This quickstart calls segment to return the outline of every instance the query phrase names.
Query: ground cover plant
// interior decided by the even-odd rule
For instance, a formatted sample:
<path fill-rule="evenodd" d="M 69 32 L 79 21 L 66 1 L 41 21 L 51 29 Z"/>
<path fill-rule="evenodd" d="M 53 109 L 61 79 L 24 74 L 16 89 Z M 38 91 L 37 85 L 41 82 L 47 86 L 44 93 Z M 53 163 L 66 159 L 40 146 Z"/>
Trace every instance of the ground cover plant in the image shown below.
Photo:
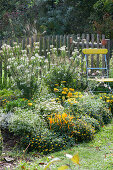
<path fill-rule="evenodd" d="M 11 151 L 6 150 L 4 151 L 4 155 L 2 155 L 2 159 L 3 158 L 7 156 L 16 160 L 14 162 L 9 164 L 4 162 L 4 164 L 0 167 L 2 167 L 6 168 L 7 166 L 16 170 L 17 169 L 29 169 L 33 170 L 35 169 L 39 170 L 43 170 L 47 165 L 50 169 L 59 170 L 57 169 L 63 166 L 68 169 L 69 167 L 71 170 L 80 169 L 100 169 L 111 170 L 113 167 L 113 135 L 112 131 L 113 127 L 113 119 L 112 122 L 109 124 L 101 128 L 100 132 L 98 132 L 95 136 L 94 140 L 91 141 L 87 143 L 83 143 L 75 144 L 74 147 L 68 148 L 68 149 L 52 153 L 46 156 L 41 155 L 37 152 L 36 151 L 28 153 L 25 150 L 25 153 L 19 149 L 18 151 L 17 147 L 15 148 L 9 150 Z M 79 163 L 78 161 L 79 164 L 77 164 L 77 160 L 74 164 L 71 159 L 74 154 L 75 156 L 78 152 Z M 50 162 L 54 162 L 51 165 Z"/>
<path fill-rule="evenodd" d="M 78 91 L 81 80 L 80 76 L 81 74 L 79 66 L 77 64 L 79 61 L 80 55 L 78 51 L 74 50 L 72 58 L 67 58 L 65 51 L 66 47 L 62 47 L 59 52 L 59 56 L 53 46 L 50 53 L 49 51 L 46 58 L 39 55 L 39 44 L 35 42 L 33 51 L 29 51 L 29 46 L 28 50 L 22 51 L 21 45 L 14 44 L 14 48 L 4 45 L 2 52 L 3 56 L 7 58 L 9 62 L 8 69 L 9 74 L 12 78 L 10 80 L 10 90 L 6 97 L 12 95 L 14 91 L 18 91 L 14 98 L 4 99 L 2 98 L 6 95 L 7 91 L 2 89 L 0 98 L 1 98 L 3 103 L 0 108 L 0 126 L 2 130 L 2 133 L 8 132 L 12 137 L 18 138 L 18 144 L 20 148 L 28 152 L 37 152 L 44 155 L 69 148 L 77 145 L 82 142 L 88 142 L 94 138 L 96 133 L 106 124 L 110 123 L 112 119 L 113 110 L 112 101 L 113 96 L 110 94 L 106 94 L 92 95 L 87 92 Z M 72 156 L 72 160 L 76 163 L 77 155 Z M 54 61 L 52 60 L 54 55 Z M 24 71 L 25 75 L 23 77 Z"/>

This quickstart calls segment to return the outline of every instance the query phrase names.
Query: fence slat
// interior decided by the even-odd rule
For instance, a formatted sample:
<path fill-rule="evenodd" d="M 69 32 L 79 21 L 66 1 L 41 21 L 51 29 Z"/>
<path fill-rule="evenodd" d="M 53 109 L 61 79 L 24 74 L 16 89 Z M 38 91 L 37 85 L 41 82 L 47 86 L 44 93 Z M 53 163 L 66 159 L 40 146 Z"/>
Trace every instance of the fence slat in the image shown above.
<path fill-rule="evenodd" d="M 82 52 L 81 65 L 81 70 L 83 74 L 84 63 L 83 60 L 84 62 L 84 54 Z M 82 34 L 82 49 L 86 48 L 85 47 L 84 44 L 85 34 Z"/>
<path fill-rule="evenodd" d="M 99 65 L 99 55 L 97 53 L 97 60 L 96 58 L 97 62 L 96 66 L 98 69 Z M 99 48 L 99 34 L 97 34 L 97 48 Z"/>
<path fill-rule="evenodd" d="M 106 47 L 108 50 L 107 58 L 108 60 L 108 69 L 109 67 L 110 49 L 110 41 L 108 38 L 107 42 L 107 46 L 101 46 L 103 45 L 99 42 L 101 41 L 101 36 L 97 34 L 97 35 L 91 34 L 93 35 L 86 34 L 82 34 L 82 36 L 81 37 L 80 34 L 75 35 L 59 35 L 41 36 L 35 35 L 31 37 L 24 39 L 26 38 L 19 38 L 15 39 L 16 42 L 22 44 L 22 49 L 26 49 L 24 48 L 29 44 L 31 47 L 32 50 L 34 42 L 39 42 L 39 54 L 42 55 L 47 55 L 47 51 L 50 51 L 50 45 L 54 45 L 55 49 L 56 47 L 58 52 L 61 46 L 66 46 L 66 50 L 68 51 L 67 57 L 70 57 L 72 54 L 72 52 L 75 47 L 79 49 L 88 48 L 104 48 Z M 6 86 L 5 81 L 5 79 L 7 83 L 7 61 L 3 62 L 4 61 L 0 61 L 0 84 L 2 84 L 5 86 Z M 12 47 L 14 40 L 8 40 L 10 41 L 4 40 L 6 41 L 0 41 L 0 49 L 1 47 L 3 42 L 5 43 L 9 43 Z M 84 56 L 82 53 L 81 62 L 81 70 L 82 74 L 85 67 L 84 63 L 83 62 Z M 99 56 L 100 55 L 97 55 L 96 62 L 96 67 L 99 67 L 99 61 L 100 63 Z M 92 54 L 91 59 L 91 67 L 95 66 L 94 65 L 94 58 Z M 102 64 L 103 68 L 105 66 L 105 62 L 103 57 L 101 65 Z M 102 39 L 105 39 L 105 35 L 102 35 Z M 73 42 L 74 39 L 74 43 L 70 43 Z M 3 80 L 2 82 L 2 78 L 3 76 Z M 51 59 L 53 59 L 52 56 Z M 61 61 L 63 61 L 62 58 Z M 79 62 L 78 65 L 80 64 Z M 55 57 L 54 59 L 56 59 Z"/>
<path fill-rule="evenodd" d="M 91 48 L 94 48 L 94 34 L 91 34 Z M 94 65 L 94 55 L 91 55 L 91 66 L 93 69 Z M 93 70 L 91 70 L 92 72 L 90 73 L 93 73 Z"/>
<path fill-rule="evenodd" d="M 106 56 L 102 55 L 102 67 L 105 67 L 105 57 Z M 105 35 L 102 34 L 102 40 L 105 39 Z M 103 75 L 105 74 L 105 70 L 102 71 Z M 104 44 L 103 46 L 102 44 L 102 48 L 105 48 Z"/>
<path fill-rule="evenodd" d="M 87 34 L 86 37 L 86 48 L 89 48 L 89 34 Z M 87 56 L 87 63 L 88 65 L 88 60 L 89 56 Z"/>
<path fill-rule="evenodd" d="M 2 87 L 2 57 L 1 55 L 0 62 L 0 90 Z M 3 50 L 1 49 L 2 45 L 2 41 L 0 41 L 0 50 Z"/>
<path fill-rule="evenodd" d="M 111 53 L 110 45 L 110 41 L 111 40 L 107 39 L 107 50 L 108 48 L 107 58 L 108 70 L 108 74 L 109 72 L 109 66 L 110 68 L 109 64 L 111 56 L 110 57 Z"/>

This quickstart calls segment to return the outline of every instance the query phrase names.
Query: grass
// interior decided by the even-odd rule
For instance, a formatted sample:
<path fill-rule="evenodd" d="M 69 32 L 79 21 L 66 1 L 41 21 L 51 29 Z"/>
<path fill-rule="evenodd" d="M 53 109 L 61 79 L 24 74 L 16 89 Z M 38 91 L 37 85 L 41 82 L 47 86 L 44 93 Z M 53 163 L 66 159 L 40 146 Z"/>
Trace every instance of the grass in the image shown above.
<path fill-rule="evenodd" d="M 44 169 L 44 165 L 42 165 L 43 164 L 47 163 L 53 159 L 54 158 L 59 158 L 62 160 L 57 162 L 56 162 L 51 165 L 51 169 L 54 170 L 58 170 L 58 167 L 68 164 L 69 165 L 71 170 L 79 169 L 84 170 L 112 170 L 113 168 L 113 119 L 112 122 L 106 126 L 102 127 L 100 131 L 96 134 L 94 140 L 91 141 L 87 143 L 76 144 L 75 146 L 66 150 L 65 150 L 47 155 L 43 157 L 39 153 L 33 152 L 28 154 L 26 153 L 23 158 L 22 153 L 23 155 L 22 151 L 17 151 L 19 150 L 7 152 L 7 156 L 17 157 L 19 158 L 17 162 L 15 163 L 17 164 L 15 168 L 13 169 L 17 170 L 15 169 L 37 170 L 42 170 Z M 75 155 L 78 151 L 80 162 L 80 166 L 76 164 L 72 163 L 72 162 L 68 157 L 67 159 L 66 154 L 68 154 Z M 42 164 L 40 165 L 39 165 L 39 163 Z"/>

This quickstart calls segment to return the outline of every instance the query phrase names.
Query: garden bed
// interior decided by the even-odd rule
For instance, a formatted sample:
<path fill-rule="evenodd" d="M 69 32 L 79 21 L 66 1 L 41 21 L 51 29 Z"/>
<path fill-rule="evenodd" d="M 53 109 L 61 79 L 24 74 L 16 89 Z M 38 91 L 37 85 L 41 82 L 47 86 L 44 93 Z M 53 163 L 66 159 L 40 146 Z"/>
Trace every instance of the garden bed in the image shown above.
<path fill-rule="evenodd" d="M 29 51 L 29 49 L 25 50 L 21 50 L 21 46 L 14 46 L 14 48 L 10 48 L 5 45 L 3 49 L 4 58 L 9 56 L 8 61 L 9 65 L 7 67 L 10 79 L 9 80 L 8 88 L 6 90 L 5 88 L 0 91 L 0 126 L 2 130 L 3 134 L 3 142 L 7 144 L 6 137 L 9 133 L 9 138 L 8 142 L 20 148 L 20 151 L 24 149 L 23 154 L 28 153 L 34 152 L 44 156 L 48 154 L 72 148 L 72 147 L 81 143 L 89 142 L 95 138 L 96 133 L 100 131 L 102 127 L 111 122 L 112 118 L 113 110 L 113 95 L 111 94 L 102 93 L 97 95 L 92 95 L 88 93 L 86 87 L 87 87 L 86 78 L 81 79 L 81 71 L 78 65 L 79 59 L 81 55 L 78 51 L 74 50 L 72 58 L 67 58 L 64 46 L 59 56 L 54 48 L 51 49 L 51 54 L 49 51 L 47 58 L 40 56 L 39 57 L 37 44 L 35 43 L 33 52 Z M 12 56 L 14 53 L 16 57 Z M 53 55 L 55 60 L 52 59 Z"/>

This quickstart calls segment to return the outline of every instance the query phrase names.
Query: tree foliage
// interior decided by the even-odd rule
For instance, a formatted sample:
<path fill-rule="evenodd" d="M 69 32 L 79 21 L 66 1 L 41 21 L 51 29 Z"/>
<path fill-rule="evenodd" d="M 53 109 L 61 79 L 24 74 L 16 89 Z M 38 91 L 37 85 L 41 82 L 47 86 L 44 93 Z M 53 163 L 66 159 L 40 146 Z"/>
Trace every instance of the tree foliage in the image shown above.
<path fill-rule="evenodd" d="M 99 0 L 94 4 L 93 8 L 94 10 L 90 17 L 91 21 L 92 20 L 94 27 L 94 28 L 97 33 L 101 33 L 102 35 L 102 33 L 107 34 L 105 35 L 109 38 L 113 38 L 113 0 Z"/>
<path fill-rule="evenodd" d="M 89 33 L 95 32 L 99 33 L 106 33 L 106 35 L 110 35 L 111 37 L 113 30 L 113 1 L 111 0 L 89 0 L 91 1 L 83 0 L 5 0 L 7 1 L 1 0 L 0 3 L 0 37 L 1 39 L 10 37 L 17 37 L 28 36 L 34 33 L 42 33 L 45 31 L 49 34 L 66 34 Z"/>

